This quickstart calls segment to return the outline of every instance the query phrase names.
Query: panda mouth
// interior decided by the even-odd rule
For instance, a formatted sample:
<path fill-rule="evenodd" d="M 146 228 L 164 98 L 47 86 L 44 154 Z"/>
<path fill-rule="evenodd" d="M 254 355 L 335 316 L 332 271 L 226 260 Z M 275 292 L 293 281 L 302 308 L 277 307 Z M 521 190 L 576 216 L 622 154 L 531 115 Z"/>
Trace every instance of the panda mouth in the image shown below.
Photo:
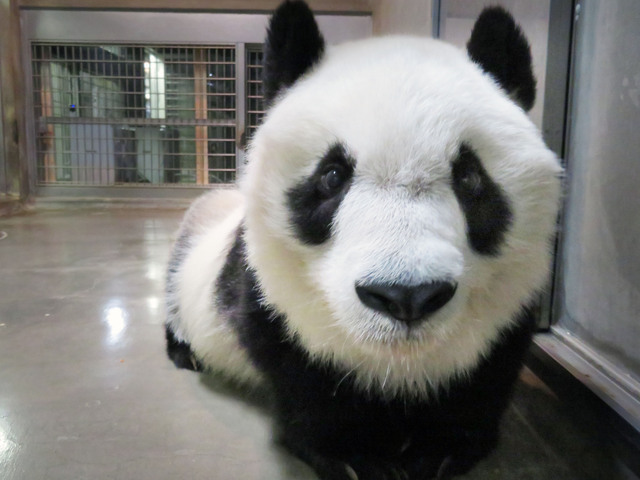
<path fill-rule="evenodd" d="M 384 320 L 386 324 L 382 329 L 372 332 L 364 338 L 366 342 L 377 346 L 384 345 L 393 349 L 407 347 L 416 348 L 416 346 L 425 344 L 429 337 L 428 330 L 432 330 L 433 326 L 426 326 L 426 323 L 414 325 L 408 325 L 405 323 L 394 320 L 390 322 L 386 317 Z"/>

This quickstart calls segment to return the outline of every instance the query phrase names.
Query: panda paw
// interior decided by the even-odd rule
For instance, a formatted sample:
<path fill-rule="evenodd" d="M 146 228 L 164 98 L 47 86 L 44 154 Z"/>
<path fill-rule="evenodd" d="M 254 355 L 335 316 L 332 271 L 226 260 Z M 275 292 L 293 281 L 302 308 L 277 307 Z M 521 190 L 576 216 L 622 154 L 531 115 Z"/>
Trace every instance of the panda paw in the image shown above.
<path fill-rule="evenodd" d="M 376 460 L 366 459 L 368 460 L 355 460 L 345 464 L 345 471 L 347 472 L 349 480 L 414 480 L 407 471 L 398 464 Z"/>
<path fill-rule="evenodd" d="M 445 457 L 438 466 L 435 476 L 435 480 L 448 480 L 464 474 L 468 472 L 481 460 L 486 457 L 493 447 L 496 441 L 488 438 L 486 442 L 473 442 L 467 445 L 466 448 L 461 449 L 456 452 Z"/>
<path fill-rule="evenodd" d="M 298 456 L 311 466 L 321 480 L 416 480 L 399 464 L 390 462 L 382 461 L 376 459 L 359 457 L 346 460 L 336 459 L 306 452 L 302 455 L 297 452 Z"/>
<path fill-rule="evenodd" d="M 439 467 L 434 480 L 449 480 L 466 473 L 477 463 L 476 459 L 461 457 L 454 455 L 450 455 L 443 460 Z"/>
<path fill-rule="evenodd" d="M 309 462 L 321 480 L 450 480 L 469 471 L 475 465 L 476 461 L 462 457 L 451 455 L 442 460 L 429 459 L 422 462 L 418 465 L 408 465 L 369 459 L 350 460 L 346 462 L 337 460 L 316 458 L 314 462 Z"/>
<path fill-rule="evenodd" d="M 487 453 L 484 447 L 473 442 L 447 456 L 439 454 L 433 455 L 425 455 L 423 451 L 407 451 L 404 455 L 382 459 L 378 457 L 363 455 L 357 455 L 345 458 L 338 458 L 326 455 L 300 445 L 286 445 L 290 452 L 311 466 L 321 480 L 448 480 L 468 472 Z"/>
<path fill-rule="evenodd" d="M 441 458 L 425 457 L 408 462 L 404 461 L 386 461 L 369 457 L 360 457 L 349 459 L 345 461 L 315 455 L 311 456 L 305 455 L 303 459 L 312 467 L 321 480 L 449 480 L 468 472 L 477 463 L 477 458 L 473 456 L 457 455 L 450 455 L 443 459 Z"/>
<path fill-rule="evenodd" d="M 418 447 L 407 451 L 403 457 L 403 465 L 411 480 L 448 480 L 465 474 L 471 470 L 475 465 L 492 451 L 496 442 L 495 436 L 477 433 L 465 432 L 464 441 L 454 446 L 448 451 L 430 455 L 428 448 L 422 449 Z"/>
<path fill-rule="evenodd" d="M 453 456 L 449 456 L 444 459 L 439 467 L 436 475 L 435 480 L 448 480 L 452 478 L 456 475 L 455 471 L 456 469 L 454 466 L 455 461 Z"/>
<path fill-rule="evenodd" d="M 424 458 L 420 461 L 409 464 L 401 463 L 384 462 L 369 459 L 360 461 L 354 461 L 344 464 L 344 471 L 348 474 L 337 478 L 348 480 L 449 480 L 470 470 L 476 462 L 451 455 L 443 459 Z M 334 480 L 335 477 L 320 477 L 324 480 Z"/>

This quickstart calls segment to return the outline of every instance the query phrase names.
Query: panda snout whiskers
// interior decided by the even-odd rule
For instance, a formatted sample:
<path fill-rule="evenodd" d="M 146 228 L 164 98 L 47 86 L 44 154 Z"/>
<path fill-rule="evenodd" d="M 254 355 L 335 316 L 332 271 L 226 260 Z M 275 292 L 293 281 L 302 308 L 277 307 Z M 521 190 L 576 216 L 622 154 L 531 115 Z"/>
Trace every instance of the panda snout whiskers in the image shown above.
<path fill-rule="evenodd" d="M 440 280 L 410 286 L 394 283 L 356 283 L 356 292 L 361 302 L 369 308 L 382 313 L 408 325 L 413 326 L 420 322 L 427 320 L 429 316 L 447 304 L 453 297 L 457 289 L 457 283 L 447 280 Z"/>

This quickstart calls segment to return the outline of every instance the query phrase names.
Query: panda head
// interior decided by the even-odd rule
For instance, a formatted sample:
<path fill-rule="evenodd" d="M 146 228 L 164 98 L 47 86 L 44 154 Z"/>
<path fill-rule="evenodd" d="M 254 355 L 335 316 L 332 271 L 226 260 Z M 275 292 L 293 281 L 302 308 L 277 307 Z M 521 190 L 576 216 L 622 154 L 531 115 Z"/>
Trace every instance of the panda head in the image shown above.
<path fill-rule="evenodd" d="M 287 1 L 273 14 L 266 42 L 264 84 L 269 110 L 252 143 L 242 188 L 247 198 L 246 238 L 249 263 L 255 270 L 266 303 L 284 316 L 289 333 L 319 362 L 330 362 L 349 372 L 360 387 L 395 394 L 399 392 L 422 395 L 473 369 L 544 283 L 550 261 L 550 245 L 559 198 L 559 164 L 524 111 L 532 106 L 535 89 L 528 44 L 508 13 L 498 8 L 486 9 L 476 23 L 466 52 L 436 40 L 407 37 L 374 38 L 326 48 L 310 9 L 302 2 Z"/>

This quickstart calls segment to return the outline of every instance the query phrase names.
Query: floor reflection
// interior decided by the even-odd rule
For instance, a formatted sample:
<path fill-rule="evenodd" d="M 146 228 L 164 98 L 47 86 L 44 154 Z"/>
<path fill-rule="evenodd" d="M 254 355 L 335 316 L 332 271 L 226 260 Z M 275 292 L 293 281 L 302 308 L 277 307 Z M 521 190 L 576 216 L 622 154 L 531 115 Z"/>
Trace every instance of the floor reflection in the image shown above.
<path fill-rule="evenodd" d="M 112 346 L 119 344 L 127 327 L 128 321 L 128 315 L 125 309 L 122 306 L 116 305 L 105 308 L 104 313 L 104 321 L 107 325 L 109 330 L 107 340 L 108 345 Z"/>

